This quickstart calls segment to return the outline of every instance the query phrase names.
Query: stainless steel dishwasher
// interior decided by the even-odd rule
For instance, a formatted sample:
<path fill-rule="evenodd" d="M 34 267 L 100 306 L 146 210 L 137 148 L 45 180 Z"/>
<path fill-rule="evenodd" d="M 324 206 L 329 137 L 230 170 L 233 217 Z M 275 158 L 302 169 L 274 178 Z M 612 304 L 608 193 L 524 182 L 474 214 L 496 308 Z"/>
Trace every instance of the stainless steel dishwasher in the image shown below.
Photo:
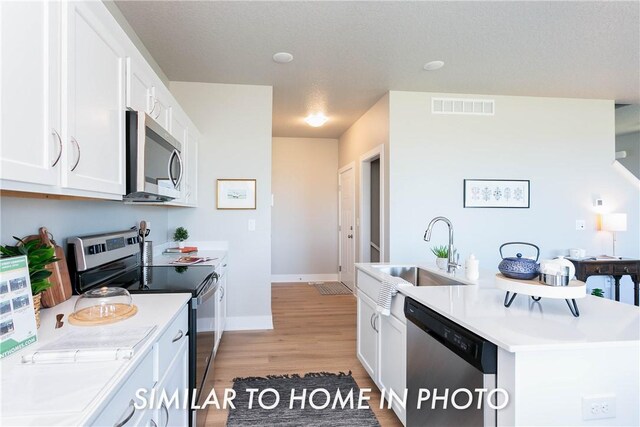
<path fill-rule="evenodd" d="M 487 405 L 486 399 L 487 393 L 482 397 L 482 408 L 478 410 L 476 389 L 485 389 L 492 390 L 496 388 L 497 347 L 493 344 L 412 299 L 407 297 L 405 301 L 405 313 L 407 321 L 407 381 L 408 395 L 406 411 L 406 427 L 431 426 L 496 426 L 496 410 Z M 454 391 L 462 388 L 470 390 L 475 398 L 467 409 L 457 409 L 451 405 L 451 397 Z M 449 389 L 446 410 L 442 400 L 425 399 L 427 389 L 433 398 L 434 392 L 442 398 L 445 389 Z M 469 401 L 463 393 L 458 400 L 458 406 Z M 421 401 L 421 409 L 417 409 L 419 397 Z"/>

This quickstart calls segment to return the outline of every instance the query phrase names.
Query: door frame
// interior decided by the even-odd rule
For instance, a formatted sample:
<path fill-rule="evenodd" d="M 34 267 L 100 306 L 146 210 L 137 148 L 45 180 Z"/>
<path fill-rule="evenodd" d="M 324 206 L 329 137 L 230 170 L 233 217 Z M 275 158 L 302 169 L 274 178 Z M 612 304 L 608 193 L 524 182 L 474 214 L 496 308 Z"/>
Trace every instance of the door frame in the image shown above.
<path fill-rule="evenodd" d="M 342 264 L 341 266 L 342 258 L 342 236 L 343 232 L 342 225 L 342 188 L 341 175 L 348 170 L 353 170 L 353 180 L 352 203 L 354 210 L 354 231 L 353 229 L 354 237 L 351 243 L 354 259 L 356 261 L 356 247 L 355 243 L 358 232 L 358 218 L 356 212 L 355 192 L 356 188 L 355 180 L 356 176 L 355 171 L 355 163 L 353 161 L 338 170 L 338 263 L 339 267 L 338 276 L 340 282 L 342 282 Z M 354 281 L 355 283 L 355 276 Z"/>
<path fill-rule="evenodd" d="M 360 225 L 359 229 L 360 231 L 358 240 L 360 245 L 359 262 L 370 262 L 370 235 L 371 185 L 371 162 L 377 159 L 380 159 L 380 204 L 379 208 L 380 228 L 380 262 L 386 262 L 385 254 L 386 240 L 385 229 L 385 145 L 381 144 L 371 150 L 360 156 Z"/>

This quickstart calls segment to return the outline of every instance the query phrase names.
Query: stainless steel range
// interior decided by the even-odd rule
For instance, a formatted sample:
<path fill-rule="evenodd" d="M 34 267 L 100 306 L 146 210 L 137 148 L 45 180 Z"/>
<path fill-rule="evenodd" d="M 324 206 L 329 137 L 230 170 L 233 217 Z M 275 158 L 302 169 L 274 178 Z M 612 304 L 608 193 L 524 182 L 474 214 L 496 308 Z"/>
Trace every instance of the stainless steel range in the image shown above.
<path fill-rule="evenodd" d="M 131 293 L 189 293 L 193 296 L 190 301 L 189 332 L 189 388 L 197 391 L 196 402 L 201 400 L 200 394 L 212 360 L 215 341 L 215 332 L 203 329 L 214 311 L 214 295 L 218 286 L 218 275 L 213 266 L 199 264 L 188 266 L 158 266 L 142 267 L 140 261 L 140 244 L 137 229 L 70 238 L 68 242 L 68 262 L 75 294 L 79 294 L 93 288 L 105 286 L 116 286 L 125 288 Z M 202 397 L 206 398 L 206 391 Z"/>

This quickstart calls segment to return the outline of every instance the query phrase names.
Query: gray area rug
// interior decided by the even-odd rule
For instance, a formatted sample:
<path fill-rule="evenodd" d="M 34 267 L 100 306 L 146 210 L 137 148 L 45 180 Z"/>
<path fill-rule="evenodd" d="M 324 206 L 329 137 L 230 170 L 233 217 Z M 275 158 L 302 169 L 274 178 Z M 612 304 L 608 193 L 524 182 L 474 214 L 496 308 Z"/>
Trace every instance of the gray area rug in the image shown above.
<path fill-rule="evenodd" d="M 314 284 L 314 285 L 321 295 L 343 295 L 352 294 L 352 291 L 346 286 L 340 282 L 329 282 L 327 283 Z"/>
<path fill-rule="evenodd" d="M 270 426 L 288 426 L 379 427 L 380 425 L 371 409 L 358 409 L 358 398 L 360 390 L 351 374 L 319 372 L 321 373 L 308 373 L 303 376 L 297 375 L 271 375 L 264 377 L 234 378 L 233 389 L 237 392 L 234 401 L 235 409 L 229 409 L 227 427 Z M 266 409 L 275 404 L 275 393 L 268 391 L 264 393 L 261 407 L 258 397 L 262 391 L 270 388 L 276 390 L 280 399 L 278 405 L 271 409 Z M 304 409 L 300 400 L 291 401 L 292 388 L 296 396 L 303 396 L 303 391 L 307 390 Z M 259 389 L 253 393 L 252 409 L 248 409 L 251 393 L 246 389 Z M 327 399 L 327 393 L 319 391 L 312 396 L 313 391 L 319 389 L 325 389 L 331 398 Z M 314 409 L 310 403 L 310 397 L 316 406 L 324 409 Z M 347 399 L 350 393 L 353 397 L 352 406 Z M 339 392 L 342 400 L 335 399 Z"/>

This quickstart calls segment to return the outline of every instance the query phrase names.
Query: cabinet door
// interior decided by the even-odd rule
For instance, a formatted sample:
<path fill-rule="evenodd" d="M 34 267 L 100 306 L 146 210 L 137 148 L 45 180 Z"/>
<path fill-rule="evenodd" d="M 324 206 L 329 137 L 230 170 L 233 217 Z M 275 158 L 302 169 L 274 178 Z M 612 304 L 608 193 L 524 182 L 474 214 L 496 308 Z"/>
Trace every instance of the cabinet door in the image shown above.
<path fill-rule="evenodd" d="M 186 165 L 185 198 L 186 203 L 191 206 L 197 206 L 198 174 L 198 151 L 199 135 L 192 126 L 187 129 L 187 142 Z"/>
<path fill-rule="evenodd" d="M 0 179 L 51 185 L 59 185 L 63 141 L 61 137 L 60 92 L 60 4 L 56 2 L 4 2 L 0 3 L 0 61 L 1 65 L 0 80 Z"/>
<path fill-rule="evenodd" d="M 185 399 L 185 395 L 188 391 L 188 337 L 185 336 L 173 362 L 163 382 L 158 386 L 157 397 L 161 400 L 164 393 L 168 399 L 159 401 L 157 418 L 159 426 L 188 426 L 189 409 L 181 407 Z M 177 394 L 179 396 L 178 400 L 179 404 L 171 403 L 171 398 Z"/>
<path fill-rule="evenodd" d="M 116 37 L 120 29 L 103 4 L 99 2 L 70 2 L 68 6 L 68 35 L 67 82 L 67 139 L 70 146 L 67 152 L 67 161 L 66 186 L 75 189 L 88 190 L 119 195 L 124 194 L 125 101 L 124 52 Z"/>
<path fill-rule="evenodd" d="M 377 373 L 377 357 L 378 335 L 376 323 L 379 321 L 374 302 L 360 291 L 358 291 L 357 312 L 357 354 L 358 358 L 374 381 L 377 382 L 376 371 Z"/>
<path fill-rule="evenodd" d="M 226 308 L 227 304 L 226 299 L 226 275 L 223 275 L 219 281 L 219 286 L 218 291 L 216 295 L 216 314 L 215 343 L 214 354 L 216 353 L 220 343 L 224 331 L 226 320 Z"/>
<path fill-rule="evenodd" d="M 379 355 L 378 378 L 379 385 L 383 390 L 388 398 L 391 389 L 398 397 L 402 399 L 405 391 L 406 379 L 406 325 L 393 316 L 380 316 L 379 326 Z M 397 415 L 404 423 L 405 417 L 405 412 L 400 402 L 394 397 L 393 404 L 393 408 Z"/>
<path fill-rule="evenodd" d="M 127 58 L 127 85 L 126 106 L 131 109 L 140 112 L 144 112 L 150 115 L 156 113 L 152 110 L 153 106 L 153 73 L 143 59 L 136 56 Z"/>

